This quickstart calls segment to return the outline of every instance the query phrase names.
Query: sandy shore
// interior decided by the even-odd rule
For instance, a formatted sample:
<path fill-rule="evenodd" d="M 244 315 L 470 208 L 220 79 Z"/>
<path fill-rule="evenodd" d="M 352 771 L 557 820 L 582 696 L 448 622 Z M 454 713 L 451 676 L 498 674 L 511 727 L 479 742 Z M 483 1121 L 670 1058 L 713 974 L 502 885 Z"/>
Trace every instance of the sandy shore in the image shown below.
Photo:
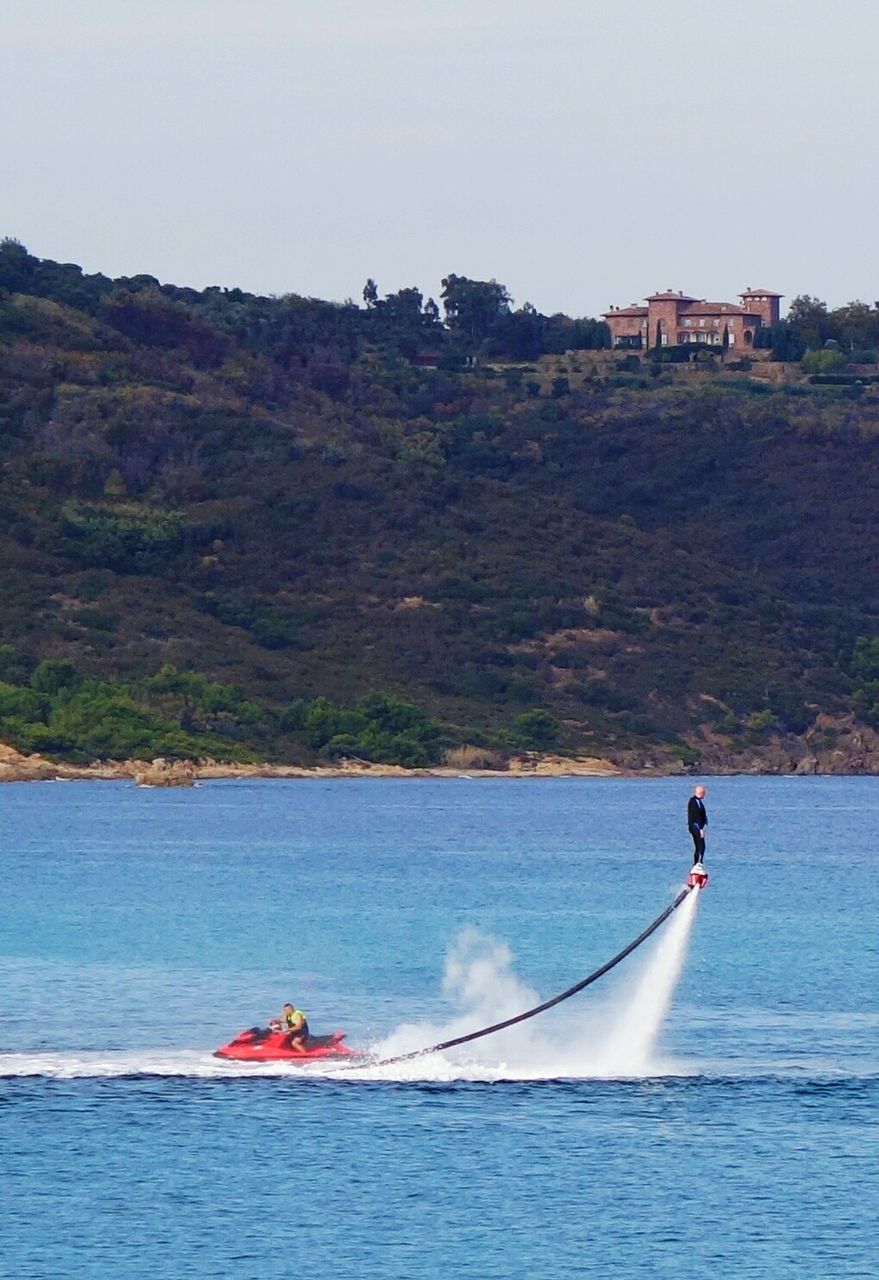
<path fill-rule="evenodd" d="M 442 766 L 420 769 L 408 769 L 401 766 L 376 764 L 355 760 L 343 761 L 335 765 L 310 767 L 270 764 L 226 764 L 209 761 L 102 761 L 82 766 L 52 761 L 38 755 L 26 755 L 0 743 L 0 781 L 19 781 L 130 780 L 140 785 L 159 786 L 187 786 L 199 780 L 249 778 L 359 778 L 366 777 L 509 778 L 532 777 L 604 777 L 620 775 L 623 771 L 607 760 L 593 757 L 566 758 L 554 755 L 513 758 L 507 770 L 463 769 Z"/>

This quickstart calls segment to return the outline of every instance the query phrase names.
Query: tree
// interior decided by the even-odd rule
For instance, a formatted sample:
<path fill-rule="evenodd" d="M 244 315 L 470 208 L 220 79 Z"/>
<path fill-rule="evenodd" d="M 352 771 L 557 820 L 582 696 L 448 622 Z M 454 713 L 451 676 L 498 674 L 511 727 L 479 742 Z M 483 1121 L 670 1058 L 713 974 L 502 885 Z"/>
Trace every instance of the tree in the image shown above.
<path fill-rule="evenodd" d="M 499 317 L 493 326 L 490 348 L 493 352 L 506 355 L 514 359 L 527 360 L 535 359 L 545 350 L 544 341 L 544 319 L 530 303 L 526 303 L 521 309 Z"/>
<path fill-rule="evenodd" d="M 376 283 L 372 278 L 369 278 L 364 287 L 362 296 L 368 309 L 373 309 L 377 305 L 378 299 L 378 291 Z"/>
<path fill-rule="evenodd" d="M 75 687 L 79 682 L 80 678 L 72 663 L 66 660 L 45 660 L 39 663 L 32 675 L 30 683 L 32 688 L 38 692 L 53 695 L 57 694 L 61 689 Z"/>
<path fill-rule="evenodd" d="M 508 315 L 512 298 L 504 286 L 493 279 L 487 282 L 473 280 L 455 274 L 451 274 L 442 280 L 443 289 L 441 295 L 443 300 L 447 323 L 452 332 L 464 339 L 473 351 L 481 345 L 499 319 Z"/>
<path fill-rule="evenodd" d="M 417 326 L 421 322 L 422 315 L 423 295 L 415 286 L 399 290 L 396 294 L 388 294 L 383 302 L 378 304 L 391 320 Z"/>
<path fill-rule="evenodd" d="M 809 295 L 800 295 L 793 299 L 786 318 L 792 334 L 803 342 L 808 349 L 819 350 L 829 338 L 837 337 L 837 326 L 828 314 L 826 303 Z"/>
<path fill-rule="evenodd" d="M 0 287 L 6 288 L 13 292 L 25 291 L 30 283 L 39 260 L 31 256 L 24 245 L 16 239 L 7 237 L 0 241 Z"/>
<path fill-rule="evenodd" d="M 874 309 L 862 301 L 852 301 L 833 311 L 830 316 L 830 321 L 834 324 L 840 344 L 849 350 L 874 348 L 879 346 L 879 308 Z"/>
<path fill-rule="evenodd" d="M 546 750 L 556 744 L 561 727 L 557 719 L 545 709 L 535 709 L 515 717 L 513 730 L 516 739 L 523 748 L 537 750 Z"/>
<path fill-rule="evenodd" d="M 27 681 L 29 668 L 32 664 L 12 646 L 7 643 L 0 643 L 0 682 L 5 682 L 13 684 L 22 684 Z"/>
<path fill-rule="evenodd" d="M 772 360 L 782 362 L 793 362 L 801 359 L 805 351 L 805 344 L 799 337 L 794 334 L 789 323 L 785 321 L 780 321 L 768 328 L 758 330 L 755 346 L 762 348 L 770 348 L 772 355 Z"/>
<path fill-rule="evenodd" d="M 591 318 L 579 318 L 571 321 L 571 331 L 568 344 L 571 350 L 596 350 L 607 349 L 611 347 L 611 337 L 610 330 L 605 322 Z M 640 336 L 637 344 L 640 346 Z"/>

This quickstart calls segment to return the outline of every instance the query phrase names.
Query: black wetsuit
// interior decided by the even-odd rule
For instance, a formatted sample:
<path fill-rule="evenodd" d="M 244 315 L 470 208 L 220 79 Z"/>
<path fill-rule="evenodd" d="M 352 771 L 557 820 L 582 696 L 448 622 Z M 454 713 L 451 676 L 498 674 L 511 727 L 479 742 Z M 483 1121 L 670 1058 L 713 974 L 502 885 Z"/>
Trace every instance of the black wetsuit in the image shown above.
<path fill-rule="evenodd" d="M 694 865 L 704 861 L 704 854 L 706 845 L 703 830 L 707 825 L 707 813 L 704 802 L 696 796 L 692 796 L 688 803 L 687 816 L 688 828 L 694 842 Z"/>

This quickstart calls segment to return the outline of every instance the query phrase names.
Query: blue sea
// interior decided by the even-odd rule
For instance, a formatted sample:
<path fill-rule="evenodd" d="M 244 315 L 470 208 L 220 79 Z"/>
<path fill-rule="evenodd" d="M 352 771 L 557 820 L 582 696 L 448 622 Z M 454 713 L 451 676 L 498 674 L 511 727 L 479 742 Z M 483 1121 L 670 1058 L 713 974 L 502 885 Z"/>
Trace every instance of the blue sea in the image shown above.
<path fill-rule="evenodd" d="M 619 951 L 673 900 L 690 867 L 686 779 L 455 779 L 223 781 L 187 790 L 147 790 L 119 782 L 7 784 L 0 789 L 0 1274 L 13 1278 L 371 1276 L 416 1280 L 542 1278 L 876 1277 L 879 1272 L 879 967 L 877 963 L 879 778 L 708 778 L 710 883 L 608 977 L 558 1008 L 500 1036 L 389 1067 L 242 1065 L 215 1059 L 211 1050 L 294 1001 L 307 1011 L 313 1032 L 344 1028 L 351 1045 L 387 1057 L 491 1022 L 565 989 Z"/>

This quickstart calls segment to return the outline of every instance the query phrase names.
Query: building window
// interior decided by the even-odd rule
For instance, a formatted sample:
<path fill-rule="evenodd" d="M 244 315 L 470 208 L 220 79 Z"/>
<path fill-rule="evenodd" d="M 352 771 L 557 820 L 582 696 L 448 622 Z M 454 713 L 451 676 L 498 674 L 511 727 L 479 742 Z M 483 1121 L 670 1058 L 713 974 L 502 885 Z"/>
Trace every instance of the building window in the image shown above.
<path fill-rule="evenodd" d="M 699 322 L 699 326 L 702 328 L 706 327 L 705 326 L 705 319 L 701 318 Z"/>
<path fill-rule="evenodd" d="M 686 317 L 683 322 L 686 327 L 690 327 L 692 323 L 691 319 L 692 318 Z"/>

